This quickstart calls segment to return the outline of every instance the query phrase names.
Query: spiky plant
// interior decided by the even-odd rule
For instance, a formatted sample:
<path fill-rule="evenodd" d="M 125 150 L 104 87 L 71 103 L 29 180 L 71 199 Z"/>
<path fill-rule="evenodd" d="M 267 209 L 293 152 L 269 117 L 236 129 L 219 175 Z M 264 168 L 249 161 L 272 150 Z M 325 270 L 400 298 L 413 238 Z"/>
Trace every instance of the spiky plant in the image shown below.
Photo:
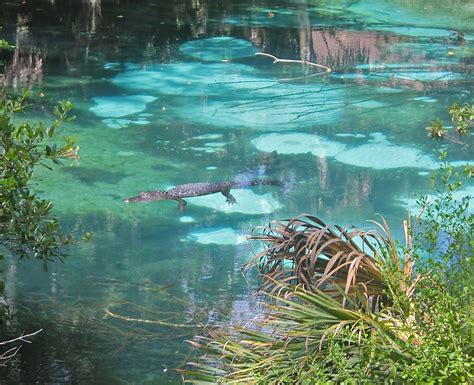
<path fill-rule="evenodd" d="M 406 243 L 405 247 L 397 247 L 383 218 L 377 230 L 365 231 L 355 228 L 347 229 L 337 226 L 329 226 L 314 216 L 302 215 L 287 221 L 272 223 L 252 238 L 264 243 L 264 250 L 251 262 L 262 272 L 264 283 L 261 288 L 267 297 L 266 311 L 251 324 L 226 330 L 211 331 L 209 337 L 200 337 L 191 343 L 207 353 L 201 360 L 192 364 L 195 369 L 185 372 L 192 378 L 189 382 L 196 383 L 289 384 L 403 382 L 403 378 L 428 383 L 434 375 L 441 379 L 449 365 L 454 367 L 446 383 L 466 383 L 470 380 L 469 365 L 474 364 L 466 352 L 470 353 L 468 320 L 459 315 L 456 298 L 432 295 L 431 280 L 423 280 L 424 276 L 413 274 L 414 259 L 409 222 L 405 223 Z M 426 283 L 423 301 L 416 294 L 418 285 Z"/>
<path fill-rule="evenodd" d="M 335 225 L 327 225 L 317 217 L 307 214 L 303 214 L 287 221 L 276 221 L 268 226 L 259 228 L 260 233 L 251 238 L 262 243 L 264 250 L 256 255 L 246 267 L 257 266 L 263 278 L 262 289 L 267 290 L 276 283 L 280 286 L 289 284 L 294 285 L 301 285 L 308 290 L 315 288 L 322 290 L 327 294 L 340 298 L 341 289 L 350 300 L 357 301 L 362 296 L 369 300 L 373 310 L 382 301 L 387 299 L 387 292 L 412 294 L 411 282 L 419 280 L 413 280 L 413 260 L 408 252 L 402 257 L 392 237 L 387 223 L 381 217 L 381 223 L 371 221 L 377 227 L 373 230 L 365 231 L 355 227 L 345 228 Z M 411 239 L 407 238 L 407 249 L 410 249 Z M 392 276 L 387 279 L 388 274 Z"/>

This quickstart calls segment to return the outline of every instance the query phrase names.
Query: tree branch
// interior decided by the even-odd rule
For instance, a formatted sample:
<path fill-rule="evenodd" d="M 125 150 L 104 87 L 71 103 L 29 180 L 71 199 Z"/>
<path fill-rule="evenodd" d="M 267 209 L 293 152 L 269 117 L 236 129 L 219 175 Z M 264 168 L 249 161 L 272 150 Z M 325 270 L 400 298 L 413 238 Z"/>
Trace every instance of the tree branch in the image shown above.
<path fill-rule="evenodd" d="M 304 60 L 283 59 L 278 58 L 275 56 L 267 53 L 259 52 L 254 55 L 259 56 L 264 56 L 269 57 L 273 59 L 273 64 L 280 63 L 296 63 L 303 64 L 316 67 L 318 68 L 322 68 L 326 70 L 325 72 L 329 72 L 333 71 L 329 67 L 319 64 Z M 318 75 L 323 74 L 322 72 L 317 74 Z"/>
<path fill-rule="evenodd" d="M 30 343 L 32 342 L 26 339 L 27 338 L 31 337 L 41 332 L 44 329 L 41 329 L 37 330 L 37 331 L 26 335 L 22 333 L 21 335 L 13 339 L 6 341 L 0 342 L 0 346 L 3 345 L 9 344 L 17 341 L 21 341 L 23 342 Z"/>
<path fill-rule="evenodd" d="M 106 309 L 108 308 L 104 309 L 105 313 L 105 318 L 110 316 L 110 317 L 119 319 L 124 320 L 130 322 L 138 322 L 142 323 L 155 324 L 172 327 L 183 328 L 193 328 L 194 326 L 195 325 L 169 323 L 164 321 L 156 320 L 150 320 L 146 319 L 134 318 L 129 317 L 120 315 L 113 313 L 108 309 Z"/>

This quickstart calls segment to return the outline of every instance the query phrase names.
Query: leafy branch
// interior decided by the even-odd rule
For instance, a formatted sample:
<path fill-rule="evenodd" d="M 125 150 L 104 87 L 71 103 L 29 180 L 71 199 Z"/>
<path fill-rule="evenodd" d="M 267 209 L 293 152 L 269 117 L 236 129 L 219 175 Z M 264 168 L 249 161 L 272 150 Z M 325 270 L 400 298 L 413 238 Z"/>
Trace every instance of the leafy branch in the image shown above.
<path fill-rule="evenodd" d="M 460 105 L 455 101 L 449 109 L 449 113 L 451 114 L 451 120 L 454 125 L 453 131 L 458 134 L 459 137 L 468 134 L 471 128 L 474 124 L 474 105 L 466 104 Z M 429 137 L 436 139 L 446 139 L 458 144 L 464 144 L 461 140 L 456 138 L 448 132 L 448 129 L 443 124 L 439 118 L 431 122 L 426 128 Z"/>
<path fill-rule="evenodd" d="M 65 137 L 63 145 L 43 143 L 51 140 L 62 123 L 75 119 L 69 115 L 74 105 L 69 101 L 61 102 L 54 110 L 55 119 L 50 125 L 46 126 L 41 123 L 31 124 L 27 122 L 17 124 L 13 123 L 13 115 L 25 112 L 28 93 L 24 92 L 21 96 L 14 98 L 4 96 L 0 101 L 0 233 L 0 243 L 21 257 L 33 257 L 42 260 L 44 269 L 48 268 L 46 263 L 56 256 L 62 257 L 61 247 L 72 242 L 72 237 L 59 234 L 59 225 L 57 219 L 50 215 L 53 205 L 51 201 L 39 197 L 30 190 L 30 183 L 34 169 L 39 165 L 52 169 L 46 161 L 61 164 L 61 158 L 78 158 L 74 137 Z"/>

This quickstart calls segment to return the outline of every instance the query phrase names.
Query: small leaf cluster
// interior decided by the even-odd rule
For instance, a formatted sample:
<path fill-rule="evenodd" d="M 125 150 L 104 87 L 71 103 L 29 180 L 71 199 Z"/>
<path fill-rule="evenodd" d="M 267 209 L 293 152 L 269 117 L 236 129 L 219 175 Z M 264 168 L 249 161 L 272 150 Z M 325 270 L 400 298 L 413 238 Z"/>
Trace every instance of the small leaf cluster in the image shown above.
<path fill-rule="evenodd" d="M 77 147 L 74 147 L 74 139 L 70 137 L 64 139 L 64 143 L 60 145 L 51 143 L 52 138 L 62 122 L 71 120 L 70 113 L 73 104 L 68 101 L 62 102 L 54 110 L 55 119 L 48 127 L 41 123 L 31 124 L 27 122 L 17 124 L 13 121 L 13 116 L 24 112 L 28 95 L 26 92 L 17 98 L 4 97 L 0 101 L 0 243 L 21 257 L 32 257 L 42 260 L 45 270 L 49 260 L 56 256 L 61 257 L 61 247 L 71 242 L 71 237 L 60 234 L 58 221 L 55 217 L 51 216 L 52 202 L 41 198 L 31 191 L 30 187 L 34 169 L 38 166 L 42 166 L 52 169 L 48 162 L 61 164 L 61 158 L 77 156 Z"/>
<path fill-rule="evenodd" d="M 7 40 L 3 39 L 0 39 L 0 49 L 4 49 L 9 50 L 13 49 L 14 47 L 15 46 L 11 45 L 10 44 Z"/>
<path fill-rule="evenodd" d="M 454 128 L 457 133 L 462 135 L 463 134 L 467 134 L 469 130 L 474 124 L 474 105 L 466 104 L 460 105 L 455 101 L 451 107 L 450 106 L 449 112 L 452 117 L 452 121 L 455 126 Z"/>
<path fill-rule="evenodd" d="M 474 106 L 467 103 L 460 105 L 455 101 L 448 110 L 451 115 L 451 120 L 453 124 L 455 132 L 460 136 L 468 134 L 471 128 L 474 124 Z M 439 118 L 437 118 L 429 124 L 426 128 L 429 137 L 436 139 L 440 139 L 444 138 L 457 143 L 462 143 L 456 138 L 450 135 L 448 131 Z"/>

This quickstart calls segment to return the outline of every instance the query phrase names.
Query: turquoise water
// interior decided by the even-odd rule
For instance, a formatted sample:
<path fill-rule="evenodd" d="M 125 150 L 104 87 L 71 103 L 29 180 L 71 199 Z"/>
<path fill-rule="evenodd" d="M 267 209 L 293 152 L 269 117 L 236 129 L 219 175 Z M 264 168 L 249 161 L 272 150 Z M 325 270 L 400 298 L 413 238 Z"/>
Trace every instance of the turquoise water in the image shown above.
<path fill-rule="evenodd" d="M 366 220 L 381 212 L 400 235 L 402 223 L 417 194 L 430 192 L 430 173 L 438 167 L 437 152 L 446 148 L 457 166 L 473 159 L 472 135 L 465 139 L 471 146 L 429 140 L 424 127 L 438 115 L 449 126 L 448 108 L 453 101 L 472 102 L 474 42 L 474 9 L 471 2 L 395 1 L 367 1 L 283 2 L 205 2 L 125 1 L 118 4 L 106 1 L 86 1 L 73 6 L 40 2 L 5 6 L 2 35 L 17 45 L 18 60 L 7 76 L 11 88 L 30 87 L 34 104 L 26 117 L 47 122 L 55 101 L 68 98 L 74 102 L 77 120 L 64 126 L 60 134 L 77 135 L 81 160 L 70 160 L 52 172 L 42 169 L 36 176 L 38 194 L 52 199 L 65 231 L 79 238 L 65 263 L 53 263 L 45 274 L 38 263 L 10 260 L 6 271 L 7 289 L 18 330 L 45 329 L 30 345 L 24 347 L 15 362 L 1 373 L 3 383 L 161 384 L 181 382 L 174 370 L 197 356 L 186 342 L 206 327 L 227 321 L 238 322 L 253 317 L 250 294 L 257 284 L 254 274 L 243 275 L 239 267 L 254 254 L 246 239 L 253 227 L 301 213 L 312 213 L 330 223 L 366 226 Z M 251 177 L 275 178 L 284 182 L 282 187 L 264 186 L 232 191 L 239 203 L 229 207 L 221 194 L 189 199 L 185 213 L 180 213 L 174 201 L 127 205 L 121 200 L 147 190 L 165 189 L 180 183 L 231 180 Z M 283 59 L 303 59 L 330 67 L 332 72 L 292 63 L 275 63 L 255 52 L 266 52 Z M 94 233 L 90 242 L 79 241 L 84 232 Z M 472 194 L 473 186 L 465 186 L 463 191 Z"/>

